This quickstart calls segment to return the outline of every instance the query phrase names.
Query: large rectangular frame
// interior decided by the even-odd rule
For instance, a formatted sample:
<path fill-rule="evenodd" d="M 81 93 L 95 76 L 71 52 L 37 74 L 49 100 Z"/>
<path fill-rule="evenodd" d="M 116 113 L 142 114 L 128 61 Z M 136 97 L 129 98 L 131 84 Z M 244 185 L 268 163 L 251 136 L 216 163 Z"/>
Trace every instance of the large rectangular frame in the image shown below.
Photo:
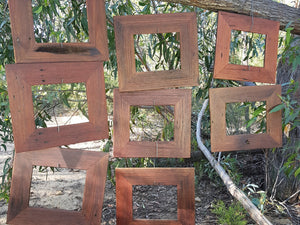
<path fill-rule="evenodd" d="M 37 224 L 41 225 L 60 224 L 80 225 L 85 224 L 97 225 L 101 223 L 102 207 L 104 195 L 106 177 L 107 173 L 108 153 L 87 151 L 75 149 L 70 149 L 52 148 L 38 151 L 25 152 L 16 154 L 14 159 L 13 174 L 10 195 L 7 218 L 7 224 Z M 30 194 L 30 190 L 33 166 L 43 166 L 67 168 L 86 170 L 86 177 L 83 200 L 81 211 L 71 211 L 59 209 L 47 209 L 43 208 L 29 207 Z"/>
<path fill-rule="evenodd" d="M 126 225 L 130 224 L 141 225 L 147 224 L 152 225 L 158 224 L 163 225 L 194 225 L 195 223 L 194 176 L 194 168 L 116 168 L 116 202 L 117 224 L 120 225 Z M 157 220 L 137 219 L 133 219 L 132 202 L 132 185 L 177 185 L 177 220 Z"/>
<path fill-rule="evenodd" d="M 87 10 L 89 34 L 89 43 L 36 43 L 34 34 L 34 30 L 32 10 L 32 0 L 9 0 L 9 6 L 14 50 L 16 63 L 47 62 L 74 61 L 101 61 L 108 60 L 109 55 L 108 51 L 107 30 L 106 26 L 105 5 L 104 0 L 87 0 Z"/>
<path fill-rule="evenodd" d="M 108 138 L 108 128 L 106 102 L 103 68 L 102 63 L 98 62 L 79 62 L 75 63 L 49 63 L 27 64 L 12 64 L 6 66 L 6 70 L 10 108 L 13 126 L 14 139 L 16 152 L 30 151 L 35 150 L 87 141 L 98 140 Z M 87 102 L 88 106 L 89 122 L 62 126 L 58 127 L 42 128 L 37 129 L 35 126 L 32 93 L 31 86 L 40 85 L 70 83 L 80 83 L 85 82 L 86 88 Z"/>
<path fill-rule="evenodd" d="M 282 102 L 278 96 L 281 94 L 281 85 L 268 85 L 266 86 L 236 87 L 226 88 L 215 88 L 209 90 L 210 102 L 211 128 L 211 151 L 214 152 L 255 149 L 279 147 L 282 145 L 282 124 L 281 111 L 269 113 L 270 110 Z M 266 101 L 266 133 L 254 134 L 226 135 L 226 103 L 243 102 L 253 102 L 255 101 Z"/>
<path fill-rule="evenodd" d="M 258 18 L 231 13 L 219 11 L 218 16 L 217 38 L 214 71 L 214 78 L 219 79 L 224 79 L 246 81 L 268 83 L 275 83 L 276 79 L 277 55 L 278 42 L 279 22 Z M 229 62 L 231 35 L 231 30 L 239 30 L 249 32 L 264 34 L 266 35 L 265 52 L 264 67 L 259 67 L 231 64 Z"/>
<path fill-rule="evenodd" d="M 127 92 L 120 93 L 118 89 L 114 89 L 114 102 L 113 135 L 114 157 L 161 157 L 184 158 L 190 158 L 191 112 L 191 89 L 170 89 L 149 91 Z M 174 106 L 174 141 L 160 141 L 156 142 L 146 141 L 130 141 L 130 106 L 155 106 L 170 105 Z"/>
<path fill-rule="evenodd" d="M 114 21 L 116 45 L 119 83 L 120 92 L 127 91 L 131 91 L 157 89 L 172 87 L 198 86 L 199 74 L 197 31 L 197 19 L 195 13 L 175 13 L 173 14 L 137 15 L 131 16 L 115 16 Z M 181 70 L 139 72 L 136 71 L 134 41 L 134 34 L 168 33 L 169 32 L 180 32 L 180 50 Z"/>

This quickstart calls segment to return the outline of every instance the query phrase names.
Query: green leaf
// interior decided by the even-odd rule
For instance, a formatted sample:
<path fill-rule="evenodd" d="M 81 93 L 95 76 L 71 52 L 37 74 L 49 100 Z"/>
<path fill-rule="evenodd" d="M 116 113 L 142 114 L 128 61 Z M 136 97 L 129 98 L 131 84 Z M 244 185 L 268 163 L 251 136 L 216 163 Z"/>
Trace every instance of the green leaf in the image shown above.
<path fill-rule="evenodd" d="M 297 177 L 300 173 L 300 167 L 295 171 L 294 176 Z"/>
<path fill-rule="evenodd" d="M 279 111 L 284 108 L 285 108 L 285 105 L 283 104 L 282 104 L 275 106 L 272 110 L 271 109 L 269 113 L 271 113 Z"/>
<path fill-rule="evenodd" d="M 42 4 L 40 7 L 36 8 L 33 9 L 33 13 L 38 14 L 40 14 L 43 8 Z"/>

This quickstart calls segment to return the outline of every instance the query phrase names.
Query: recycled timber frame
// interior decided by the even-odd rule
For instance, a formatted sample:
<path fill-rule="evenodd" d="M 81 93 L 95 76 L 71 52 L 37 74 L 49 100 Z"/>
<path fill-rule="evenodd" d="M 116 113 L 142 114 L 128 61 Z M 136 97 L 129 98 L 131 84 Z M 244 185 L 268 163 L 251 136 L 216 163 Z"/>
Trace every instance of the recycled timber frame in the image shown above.
<path fill-rule="evenodd" d="M 219 11 L 218 16 L 217 37 L 214 70 L 214 79 L 224 79 L 246 81 L 268 83 L 275 83 L 276 79 L 277 53 L 278 44 L 279 22 L 231 13 Z M 229 62 L 231 35 L 231 30 L 238 30 L 248 32 L 264 34 L 266 35 L 265 52 L 264 67 L 256 67 L 243 65 L 231 64 Z"/>
<path fill-rule="evenodd" d="M 116 168 L 116 204 L 117 224 L 122 225 L 132 224 L 139 225 L 147 224 L 152 225 L 158 224 L 163 225 L 195 225 L 195 208 L 194 185 L 194 168 Z M 132 204 L 132 185 L 177 185 L 177 220 L 159 220 L 137 219 L 133 219 Z"/>
<path fill-rule="evenodd" d="M 267 85 L 265 86 L 257 86 L 221 88 L 214 88 L 209 90 L 211 125 L 211 151 L 214 152 L 228 151 L 257 149 L 278 147 L 282 146 L 281 111 L 278 111 L 273 113 L 269 113 L 270 110 L 282 102 L 278 96 L 281 94 L 281 85 Z M 252 134 L 226 135 L 226 103 L 243 102 L 253 102 L 255 101 L 266 101 L 266 133 Z"/>
<path fill-rule="evenodd" d="M 102 208 L 107 170 L 108 158 L 108 154 L 103 152 L 96 152 L 73 149 L 50 148 L 42 150 L 18 153 L 15 155 L 11 188 L 10 195 L 7 218 L 7 223 L 12 225 L 25 224 L 29 224 L 50 225 L 54 224 L 87 225 L 97 225 L 101 223 Z M 34 165 L 43 166 L 79 169 L 86 170 L 86 177 L 83 200 L 82 206 L 82 210 L 78 212 L 59 209 L 47 209 L 43 208 L 29 207 L 31 181 L 32 177 L 32 169 Z"/>
<path fill-rule="evenodd" d="M 114 19 L 115 34 L 116 44 L 116 48 L 118 68 L 119 86 L 120 92 L 127 91 L 132 91 L 157 89 L 173 87 L 194 86 L 198 86 L 199 72 L 197 34 L 197 22 L 196 13 L 175 13 L 171 14 L 139 15 L 115 16 Z M 139 72 L 136 71 L 134 40 L 134 34 L 168 33 L 169 32 L 179 32 L 180 40 L 180 54 L 181 70 L 175 70 L 157 71 Z"/>
<path fill-rule="evenodd" d="M 108 129 L 106 103 L 105 89 L 103 69 L 102 63 L 98 62 L 79 62 L 73 63 L 69 62 L 67 63 L 47 63 L 25 64 L 12 64 L 6 66 L 6 71 L 8 87 L 8 91 L 13 128 L 15 147 L 17 153 L 54 147 L 82 142 L 86 141 L 99 140 L 104 138 L 108 138 Z M 83 83 L 86 85 L 86 92 L 89 118 L 89 122 L 46 128 L 36 128 L 35 126 L 31 86 L 40 85 L 70 83 Z"/>
<path fill-rule="evenodd" d="M 89 35 L 89 42 L 85 43 L 36 43 L 35 39 L 34 30 L 32 10 L 32 0 L 11 0 L 8 1 L 9 5 L 11 24 L 14 49 L 15 59 L 16 63 L 52 62 L 81 61 L 101 61 L 108 60 L 109 56 L 108 51 L 108 46 L 106 22 L 105 9 L 105 4 L 103 0 L 87 0 L 87 11 Z"/>
<path fill-rule="evenodd" d="M 191 89 L 170 89 L 149 91 L 127 92 L 120 93 L 118 89 L 114 89 L 114 104 L 113 129 L 114 157 L 161 157 L 184 158 L 190 158 L 190 153 L 191 103 Z M 159 141 L 155 142 L 147 141 L 130 141 L 130 106 L 161 106 L 163 105 L 170 105 L 174 106 L 174 141 Z"/>

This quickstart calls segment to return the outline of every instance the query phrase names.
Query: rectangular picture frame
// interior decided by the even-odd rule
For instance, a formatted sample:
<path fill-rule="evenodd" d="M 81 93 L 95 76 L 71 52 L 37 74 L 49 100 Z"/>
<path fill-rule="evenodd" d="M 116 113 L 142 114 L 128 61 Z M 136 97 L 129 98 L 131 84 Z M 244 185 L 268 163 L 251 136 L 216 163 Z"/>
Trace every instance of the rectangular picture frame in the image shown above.
<path fill-rule="evenodd" d="M 116 168 L 116 203 L 117 225 L 130 225 L 128 224 L 142 225 L 146 224 L 153 225 L 157 224 L 170 225 L 195 225 L 195 196 L 194 177 L 195 175 L 194 168 Z M 177 185 L 177 220 L 170 220 L 166 219 L 162 220 L 138 219 L 133 219 L 132 198 L 132 185 Z"/>
<path fill-rule="evenodd" d="M 275 83 L 276 81 L 277 55 L 279 27 L 279 22 L 265 19 L 252 17 L 238 14 L 219 11 L 218 14 L 218 20 L 217 35 L 215 59 L 214 69 L 214 73 L 213 77 L 216 79 L 223 79 L 244 81 L 268 83 Z M 237 30 L 262 34 L 266 34 L 265 52 L 264 67 L 259 67 L 231 64 L 229 62 L 231 35 L 231 30 Z"/>
<path fill-rule="evenodd" d="M 85 224 L 100 224 L 102 217 L 102 207 L 104 196 L 106 178 L 108 161 L 108 154 L 103 152 L 95 152 L 76 149 L 51 148 L 38 151 L 22 152 L 15 155 L 12 180 L 8 207 L 7 220 L 7 224 L 17 225 L 20 224 L 37 224 L 41 225 L 58 224 L 80 225 Z M 30 194 L 30 190 L 33 166 L 42 166 L 68 168 L 86 170 L 86 178 L 83 198 L 82 211 L 73 211 L 58 209 L 52 209 L 33 207 L 29 207 Z"/>
<path fill-rule="evenodd" d="M 98 62 L 80 62 L 72 63 L 47 63 L 25 64 L 14 64 L 6 65 L 6 74 L 8 86 L 8 92 L 13 128 L 15 147 L 16 153 L 27 151 L 37 150 L 88 141 L 97 140 L 108 138 L 108 125 L 106 101 L 104 78 L 103 65 Z M 88 108 L 89 122 L 76 124 L 66 125 L 57 127 L 41 128 L 36 128 L 34 118 L 34 112 L 31 86 L 37 85 L 58 84 L 63 83 L 85 83 L 86 87 L 87 102 Z"/>
<path fill-rule="evenodd" d="M 8 1 L 10 14 L 11 26 L 15 59 L 16 63 L 54 62 L 79 61 L 103 61 L 108 60 L 109 56 L 108 51 L 108 46 L 105 7 L 105 4 L 103 0 L 86 0 L 87 4 L 87 11 L 89 35 L 89 42 L 85 43 L 36 43 L 35 39 L 34 30 L 32 10 L 32 0 L 11 0 Z"/>
<path fill-rule="evenodd" d="M 114 94 L 113 137 L 113 153 L 114 157 L 161 157 L 184 158 L 190 158 L 191 141 L 190 143 L 191 135 L 191 89 L 175 89 L 153 90 L 133 92 L 120 92 L 119 89 L 114 89 Z M 130 106 L 155 106 L 155 105 L 159 106 L 166 105 L 170 105 L 174 106 L 174 141 L 158 141 L 154 142 L 148 141 L 130 141 Z"/>
<path fill-rule="evenodd" d="M 147 90 L 174 87 L 198 86 L 199 82 L 198 44 L 197 37 L 197 22 L 196 13 L 175 13 L 169 14 L 139 15 L 115 16 L 114 21 L 118 70 L 119 87 L 120 92 L 131 91 Z M 134 34 L 168 33 L 169 32 L 179 32 L 180 40 L 180 52 L 181 70 L 175 70 L 153 71 L 143 72 L 136 72 L 134 41 Z"/>
<path fill-rule="evenodd" d="M 209 90 L 210 111 L 211 121 L 211 151 L 214 152 L 243 150 L 282 147 L 282 125 L 281 110 L 273 113 L 269 113 L 273 108 L 281 103 L 279 96 L 281 93 L 281 85 L 267 85 L 265 86 L 251 86 L 223 88 L 213 88 Z M 256 101 L 266 101 L 266 133 L 252 134 L 226 135 L 226 103 L 243 102 L 253 102 Z"/>

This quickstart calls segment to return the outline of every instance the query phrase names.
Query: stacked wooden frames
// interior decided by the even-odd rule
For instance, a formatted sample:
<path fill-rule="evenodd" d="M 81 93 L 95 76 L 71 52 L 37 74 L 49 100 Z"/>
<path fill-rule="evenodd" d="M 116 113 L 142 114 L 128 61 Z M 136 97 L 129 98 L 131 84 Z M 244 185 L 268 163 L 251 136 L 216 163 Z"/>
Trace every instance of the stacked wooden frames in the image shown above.
<path fill-rule="evenodd" d="M 87 6 L 87 11 L 89 34 L 89 42 L 85 43 L 36 43 L 35 41 L 32 10 L 32 0 L 10 0 L 9 3 L 10 16 L 15 58 L 16 63 L 48 62 L 94 61 L 101 61 L 108 60 L 108 49 L 106 21 L 104 0 L 86 0 Z"/>
<path fill-rule="evenodd" d="M 211 131 L 211 151 L 214 152 L 240 150 L 244 150 L 279 147 L 282 145 L 281 112 L 270 113 L 271 109 L 281 103 L 279 96 L 281 93 L 281 85 L 268 85 L 266 86 L 253 86 L 245 87 L 223 88 L 210 89 L 209 93 L 210 97 Z M 219 11 L 218 16 L 217 39 L 214 72 L 214 78 L 265 83 L 275 83 L 276 77 L 277 53 L 279 22 L 235 14 Z M 256 101 L 266 101 L 266 133 L 252 134 L 226 135 L 226 103 L 253 102 Z M 230 64 L 229 59 L 231 35 L 231 30 L 236 30 L 249 32 L 253 32 L 266 35 L 265 50 L 264 67 L 258 67 Z"/>
<path fill-rule="evenodd" d="M 268 83 L 275 83 L 276 77 L 277 55 L 278 42 L 279 22 L 258 18 L 257 18 L 219 11 L 218 16 L 218 21 L 217 36 L 215 60 L 214 71 L 214 78 L 219 79 L 224 79 L 246 81 Z M 264 67 L 257 67 L 242 65 L 230 64 L 229 60 L 231 33 L 232 30 L 236 30 L 248 32 L 252 32 L 266 35 Z"/>
<path fill-rule="evenodd" d="M 281 112 L 269 113 L 271 109 L 281 103 L 280 98 L 277 96 L 281 94 L 281 85 L 269 85 L 265 86 L 244 87 L 222 88 L 209 89 L 210 101 L 211 129 L 211 151 L 214 152 L 224 151 L 243 150 L 266 148 L 280 147 L 282 144 L 281 119 Z M 254 134 L 226 135 L 226 103 L 241 102 L 253 102 L 256 101 L 266 101 L 266 133 Z"/>
<path fill-rule="evenodd" d="M 32 0 L 26 0 L 22 1 L 10 0 L 9 5 L 15 57 L 16 64 L 6 66 L 8 90 L 16 151 L 7 219 L 8 224 L 38 224 L 42 225 L 59 224 L 91 224 L 95 225 L 101 223 L 101 218 L 108 159 L 108 153 L 87 151 L 75 149 L 63 149 L 58 146 L 88 141 L 103 139 L 108 137 L 108 128 L 103 67 L 103 61 L 108 59 L 108 55 L 105 8 L 105 2 L 101 0 L 87 0 L 87 10 L 89 34 L 89 42 L 85 43 L 35 43 L 32 9 Z M 30 187 L 33 166 L 43 166 L 69 168 L 86 170 L 86 178 L 82 210 L 78 212 L 63 210 L 36 208 L 29 207 Z M 34 120 L 32 93 L 31 87 L 35 85 L 63 84 L 66 83 L 84 83 L 86 88 L 89 122 L 85 123 L 37 129 Z"/>
<path fill-rule="evenodd" d="M 181 87 L 198 85 L 198 73 L 197 21 L 195 13 L 179 13 L 177 14 L 143 15 L 135 16 L 119 16 L 114 18 L 119 84 L 119 89 L 114 89 L 114 131 L 113 135 L 114 151 L 114 157 L 156 157 L 186 158 L 190 157 L 191 107 L 191 89 L 162 89 L 164 88 Z M 130 168 L 117 168 L 116 173 L 117 224 L 121 225 L 132 224 L 195 224 L 194 187 L 194 168 L 148 168 L 144 169 Z M 180 37 L 180 55 L 181 69 L 173 70 L 136 72 L 134 41 L 134 34 L 168 33 L 169 32 L 178 32 Z M 132 212 L 132 185 L 177 185 L 178 203 L 177 220 L 162 220 L 134 219 Z M 174 141 L 130 141 L 130 106 L 168 106 L 174 106 Z"/>
<path fill-rule="evenodd" d="M 114 21 L 116 45 L 118 69 L 119 86 L 120 92 L 127 91 L 132 91 L 178 87 L 198 85 L 199 68 L 198 63 L 197 26 L 196 13 L 177 13 L 175 14 L 136 15 L 134 16 L 118 16 L 114 17 Z M 166 32 L 179 32 L 180 40 L 180 50 L 181 70 L 175 70 L 157 71 L 139 72 L 136 71 L 134 42 L 133 36 L 137 34 L 168 33 Z"/>
<path fill-rule="evenodd" d="M 16 152 L 21 152 L 35 150 L 93 140 L 103 139 L 108 137 L 108 129 L 104 79 L 102 62 L 70 62 L 68 63 L 46 63 L 24 64 L 15 64 L 6 66 L 8 90 L 13 127 L 14 137 Z M 89 122 L 55 127 L 37 129 L 35 126 L 31 86 L 37 85 L 58 84 L 62 83 L 85 83 L 86 86 Z"/>
<path fill-rule="evenodd" d="M 51 148 L 42 150 L 19 153 L 16 154 L 14 162 L 14 166 L 8 210 L 7 221 L 10 224 L 14 224 L 18 225 L 25 224 L 31 224 L 48 225 L 59 224 L 64 225 L 68 224 L 73 225 L 80 225 L 84 224 L 99 225 L 101 222 L 102 209 L 108 160 L 108 154 L 101 152 L 95 152 L 72 149 Z M 48 209 L 29 207 L 30 189 L 32 170 L 33 166 L 42 166 L 68 168 L 86 170 L 86 179 L 83 199 L 82 210 L 80 211 L 72 211 L 56 209 Z"/>
<path fill-rule="evenodd" d="M 123 225 L 130 224 L 142 225 L 147 224 L 153 225 L 157 224 L 170 225 L 191 225 L 195 224 L 194 180 L 194 168 L 123 168 L 117 168 L 116 171 L 116 191 L 117 204 L 116 208 L 117 218 L 117 224 Z M 135 219 L 133 218 L 132 205 L 132 185 L 177 185 L 177 220 L 157 220 Z"/>

